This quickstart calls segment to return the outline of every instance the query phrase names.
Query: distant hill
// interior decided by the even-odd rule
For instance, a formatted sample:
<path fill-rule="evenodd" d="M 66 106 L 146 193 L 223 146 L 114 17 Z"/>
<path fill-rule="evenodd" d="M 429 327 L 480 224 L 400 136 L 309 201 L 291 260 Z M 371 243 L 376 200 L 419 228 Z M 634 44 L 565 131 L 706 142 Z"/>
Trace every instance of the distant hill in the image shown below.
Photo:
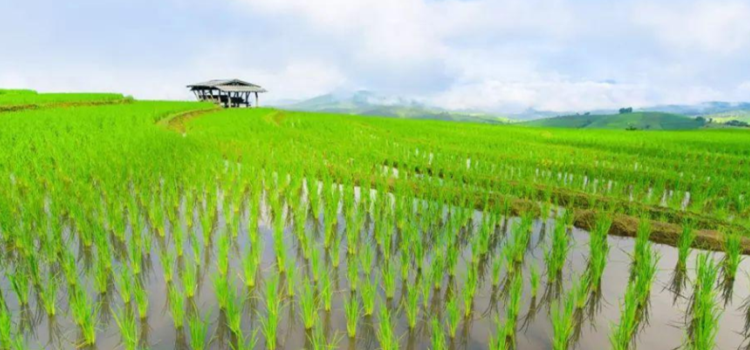
<path fill-rule="evenodd" d="M 705 122 L 698 119 L 677 114 L 658 112 L 631 112 L 633 113 L 598 115 L 569 115 L 537 120 L 521 123 L 521 125 L 538 127 L 571 128 L 611 129 L 666 130 L 685 130 L 698 129 L 704 126 Z"/>
<path fill-rule="evenodd" d="M 279 105 L 278 107 L 292 110 L 350 114 L 415 119 L 423 119 L 470 122 L 491 123 L 509 123 L 510 119 L 490 114 L 459 111 L 453 111 L 425 105 L 416 101 L 402 98 L 392 98 L 380 96 L 368 91 L 359 91 L 352 94 L 328 94 L 315 97 L 311 99 L 299 102 Z"/>
<path fill-rule="evenodd" d="M 743 122 L 750 123 L 750 109 L 746 110 L 740 110 L 713 114 L 705 115 L 705 118 L 711 119 L 716 123 L 724 123 L 732 121 L 738 121 Z"/>
<path fill-rule="evenodd" d="M 713 114 L 730 113 L 745 110 L 750 110 L 750 102 L 732 102 L 712 101 L 690 105 L 666 105 L 641 108 L 640 110 L 646 111 L 659 112 L 678 114 L 689 116 L 705 116 Z"/>

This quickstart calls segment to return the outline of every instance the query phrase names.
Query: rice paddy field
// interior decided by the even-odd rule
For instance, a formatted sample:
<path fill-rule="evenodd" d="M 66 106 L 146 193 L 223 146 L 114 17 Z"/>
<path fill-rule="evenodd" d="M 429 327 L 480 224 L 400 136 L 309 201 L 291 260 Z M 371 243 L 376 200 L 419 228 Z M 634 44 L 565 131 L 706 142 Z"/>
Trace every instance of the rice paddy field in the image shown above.
<path fill-rule="evenodd" d="M 651 131 L 576 130 L 393 119 L 264 109 L 216 109 L 212 104 L 123 100 L 95 95 L 68 95 L 63 103 L 48 104 L 29 95 L 0 91 L 0 105 L 33 106 L 0 111 L 0 349 L 551 349 L 729 349 L 750 347 L 750 266 L 744 254 L 750 252 L 750 132 L 741 130 Z"/>

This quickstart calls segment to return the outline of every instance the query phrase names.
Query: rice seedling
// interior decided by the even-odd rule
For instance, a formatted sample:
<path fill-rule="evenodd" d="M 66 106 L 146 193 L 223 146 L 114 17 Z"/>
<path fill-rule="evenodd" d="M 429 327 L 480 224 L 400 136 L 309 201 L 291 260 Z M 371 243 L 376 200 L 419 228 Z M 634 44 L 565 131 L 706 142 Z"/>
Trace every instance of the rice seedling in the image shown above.
<path fill-rule="evenodd" d="M 289 265 L 286 270 L 286 274 L 285 279 L 286 285 L 287 297 L 293 298 L 295 294 L 295 283 L 296 267 L 294 266 L 294 262 L 291 258 L 289 261 Z"/>
<path fill-rule="evenodd" d="M 464 299 L 464 317 L 468 318 L 471 314 L 473 309 L 473 303 L 476 292 L 477 291 L 478 279 L 476 270 L 473 268 L 469 268 L 467 275 L 466 281 L 464 285 L 464 291 L 463 295 Z"/>
<path fill-rule="evenodd" d="M 366 316 L 371 316 L 374 311 L 377 294 L 377 288 L 375 284 L 368 279 L 365 279 L 363 284 L 361 288 L 361 295 L 363 303 L 364 311 Z"/>
<path fill-rule="evenodd" d="M 217 270 L 220 276 L 225 277 L 227 276 L 229 268 L 229 255 L 231 244 L 230 237 L 226 234 L 220 234 L 218 238 L 218 246 L 216 258 L 216 262 Z"/>
<path fill-rule="evenodd" d="M 562 303 L 562 305 L 558 305 L 558 301 L 554 301 L 551 307 L 551 318 L 553 330 L 553 337 L 552 348 L 555 350 L 565 350 L 569 348 L 570 342 L 574 328 L 574 322 L 573 315 L 576 296 L 576 291 L 573 291 Z"/>
<path fill-rule="evenodd" d="M 395 296 L 396 288 L 396 274 L 391 263 L 385 263 L 385 265 L 381 268 L 382 284 L 385 291 L 386 298 L 391 299 Z"/>
<path fill-rule="evenodd" d="M 257 275 L 260 264 L 261 255 L 261 249 L 258 248 L 251 245 L 243 256 L 242 261 L 243 272 L 245 284 L 247 288 L 253 288 L 255 285 Z"/>
<path fill-rule="evenodd" d="M 196 266 L 188 261 L 185 265 L 181 272 L 181 276 L 180 276 L 187 299 L 192 299 L 196 295 L 198 288 L 198 278 L 197 274 L 198 272 Z"/>
<path fill-rule="evenodd" d="M 518 316 L 520 309 L 521 298 L 523 290 L 523 282 L 521 276 L 516 276 L 510 283 L 510 289 L 508 302 L 506 304 L 506 331 L 509 332 L 508 336 L 511 337 L 515 336 L 516 326 Z"/>
<path fill-rule="evenodd" d="M 612 221 L 608 214 L 604 214 L 597 219 L 594 230 L 591 231 L 589 244 L 590 249 L 589 259 L 585 278 L 591 283 L 591 289 L 598 291 L 600 287 L 601 281 L 607 262 L 610 247 L 608 243 L 608 233 L 610 229 Z"/>
<path fill-rule="evenodd" d="M 136 321 L 134 315 L 126 309 L 123 309 L 113 315 L 119 329 L 124 349 L 129 350 L 137 350 L 139 343 L 139 329 Z"/>
<path fill-rule="evenodd" d="M 142 321 L 148 317 L 149 301 L 149 296 L 147 290 L 138 282 L 134 291 L 134 297 L 136 304 L 138 312 L 139 317 Z"/>
<path fill-rule="evenodd" d="M 357 299 L 354 295 L 350 295 L 349 299 L 344 304 L 345 309 L 347 333 L 350 338 L 355 338 L 356 334 L 357 327 L 362 310 L 359 303 Z"/>
<path fill-rule="evenodd" d="M 385 350 L 397 350 L 399 347 L 399 340 L 395 334 L 393 317 L 387 307 L 380 307 L 378 328 L 376 334 L 380 345 L 380 349 Z"/>
<path fill-rule="evenodd" d="M 699 255 L 696 261 L 696 278 L 694 288 L 694 292 L 689 311 L 691 318 L 688 327 L 688 338 L 686 344 L 687 349 L 711 349 L 715 348 L 718 329 L 719 318 L 721 314 L 721 308 L 716 299 L 717 293 L 715 286 L 719 268 L 708 254 L 704 253 Z"/>
<path fill-rule="evenodd" d="M 232 294 L 231 288 L 233 288 L 231 280 L 229 278 L 223 277 L 217 274 L 212 277 L 213 282 L 214 292 L 216 296 L 218 305 L 220 310 L 225 310 L 229 302 L 229 299 Z"/>
<path fill-rule="evenodd" d="M 278 290 L 279 282 L 279 275 L 273 274 L 266 279 L 265 291 L 266 313 L 265 319 L 261 319 L 261 328 L 266 340 L 266 347 L 270 350 L 274 350 L 277 345 L 277 335 L 282 305 Z"/>
<path fill-rule="evenodd" d="M 0 347 L 6 349 L 10 349 L 13 341 L 12 334 L 13 323 L 10 311 L 8 311 L 4 304 L 0 306 Z"/>
<path fill-rule="evenodd" d="M 530 275 L 531 294 L 532 298 L 536 297 L 537 295 L 538 290 L 540 282 L 540 274 L 536 264 L 535 266 L 535 264 L 531 266 Z"/>
<path fill-rule="evenodd" d="M 423 276 L 417 285 L 417 287 L 422 295 L 422 303 L 425 310 L 429 305 L 431 292 L 431 287 L 430 283 L 427 278 Z M 425 276 L 429 275 L 429 271 L 425 271 Z"/>
<path fill-rule="evenodd" d="M 569 237 L 567 233 L 567 228 L 564 220 L 556 220 L 553 232 L 551 247 L 545 251 L 545 262 L 547 269 L 548 280 L 553 283 L 560 276 L 570 248 Z"/>
<path fill-rule="evenodd" d="M 244 302 L 244 298 L 238 298 L 235 296 L 234 289 L 230 289 L 229 295 L 227 297 L 227 302 L 225 310 L 225 314 L 227 322 L 229 329 L 237 336 L 241 335 L 241 327 Z"/>
<path fill-rule="evenodd" d="M 83 338 L 83 345 L 93 345 L 96 341 L 96 334 L 98 323 L 98 315 L 100 307 L 100 304 L 93 302 L 84 291 L 78 290 L 70 297 L 70 307 L 76 324 L 80 327 Z"/>
<path fill-rule="evenodd" d="M 687 270 L 687 259 L 696 235 L 693 225 L 690 221 L 684 221 L 683 227 L 681 235 L 677 245 L 678 249 L 678 258 L 677 269 L 683 272 Z"/>
<path fill-rule="evenodd" d="M 432 350 L 443 350 L 447 349 L 447 346 L 444 334 L 443 335 L 443 330 L 439 321 L 437 317 L 433 316 L 431 322 L 432 326 L 432 330 L 431 339 Z"/>
<path fill-rule="evenodd" d="M 59 278 L 55 274 L 54 276 L 50 276 L 45 284 L 44 288 L 42 288 L 39 295 L 42 303 L 48 316 L 55 316 L 57 308 L 57 299 L 60 282 Z"/>
<path fill-rule="evenodd" d="M 337 348 L 341 340 L 341 338 L 337 332 L 333 334 L 330 340 L 327 340 L 322 326 L 318 326 L 313 329 L 313 331 L 310 336 L 311 350 L 333 350 Z"/>
<path fill-rule="evenodd" d="M 350 288 L 352 291 L 356 291 L 359 283 L 359 268 L 358 264 L 354 261 L 350 261 L 350 262 L 347 267 L 347 272 L 349 283 Z"/>
<path fill-rule="evenodd" d="M 245 336 L 240 336 L 237 340 L 236 344 L 230 344 L 232 350 L 254 350 L 258 342 L 258 330 L 253 330 L 249 335 Z"/>
<path fill-rule="evenodd" d="M 115 279 L 118 290 L 122 299 L 125 304 L 129 304 L 131 302 L 135 287 L 134 286 L 133 277 L 130 272 L 127 268 L 121 268 Z"/>
<path fill-rule="evenodd" d="M 190 348 L 194 350 L 205 350 L 208 346 L 205 340 L 208 340 L 208 322 L 209 316 L 205 316 L 207 317 L 202 319 L 199 313 L 195 312 L 196 313 L 192 313 L 188 319 L 188 327 L 190 339 Z"/>
<path fill-rule="evenodd" d="M 318 319 L 319 305 L 319 300 L 316 298 L 314 285 L 310 282 L 308 278 L 302 278 L 299 304 L 304 326 L 306 330 L 310 330 L 314 326 Z"/>
<path fill-rule="evenodd" d="M 360 263 L 362 270 L 367 277 L 371 276 L 372 269 L 374 257 L 373 249 L 371 245 L 366 243 L 360 255 Z"/>
<path fill-rule="evenodd" d="M 166 283 L 169 284 L 173 281 L 173 274 L 175 262 L 175 259 L 173 251 L 167 249 L 160 254 L 160 262 L 162 267 L 163 273 L 163 277 Z"/>
<path fill-rule="evenodd" d="M 319 284 L 319 289 L 320 297 L 322 301 L 324 310 L 326 311 L 330 311 L 332 306 L 332 301 L 334 292 L 332 282 L 330 276 L 328 272 L 321 275 L 324 276 L 321 280 Z"/>
<path fill-rule="evenodd" d="M 6 272 L 6 276 L 10 283 L 17 297 L 19 304 L 22 306 L 28 305 L 30 290 L 29 279 L 24 271 L 18 271 L 14 273 L 12 272 Z"/>
<path fill-rule="evenodd" d="M 611 326 L 612 330 L 609 337 L 611 349 L 616 350 L 626 350 L 631 349 L 632 342 L 637 330 L 639 322 L 638 314 L 640 301 L 638 297 L 638 292 L 634 283 L 629 283 L 623 300 L 620 304 L 620 318 L 618 323 Z"/>
<path fill-rule="evenodd" d="M 497 287 L 500 283 L 500 278 L 503 259 L 499 257 L 498 257 L 494 259 L 492 267 L 492 285 L 493 287 Z"/>
<path fill-rule="evenodd" d="M 168 300 L 170 313 L 171 313 L 174 326 L 177 330 L 182 329 L 184 322 L 186 311 L 186 307 L 185 298 L 183 292 L 177 289 L 177 287 L 172 286 L 168 288 Z"/>
<path fill-rule="evenodd" d="M 737 271 L 742 259 L 742 244 L 741 242 L 742 238 L 739 233 L 723 233 L 725 255 L 722 261 L 722 272 L 725 279 L 730 280 L 734 280 Z"/>
<path fill-rule="evenodd" d="M 404 302 L 404 309 L 407 317 L 407 321 L 410 329 L 414 329 L 416 326 L 417 320 L 419 316 L 420 305 L 419 304 L 419 294 L 415 287 L 410 287 L 412 288 L 407 288 L 405 301 Z"/>
<path fill-rule="evenodd" d="M 453 294 L 448 299 L 446 303 L 446 308 L 447 316 L 446 318 L 449 330 L 449 334 L 451 339 L 455 338 L 458 327 L 460 322 L 461 314 L 458 304 L 458 299 L 457 295 Z"/>
<path fill-rule="evenodd" d="M 496 326 L 495 335 L 490 337 L 489 342 L 489 350 L 507 350 L 511 348 L 509 340 L 509 335 L 516 331 L 509 331 L 508 324 L 500 321 L 497 317 L 495 321 Z"/>

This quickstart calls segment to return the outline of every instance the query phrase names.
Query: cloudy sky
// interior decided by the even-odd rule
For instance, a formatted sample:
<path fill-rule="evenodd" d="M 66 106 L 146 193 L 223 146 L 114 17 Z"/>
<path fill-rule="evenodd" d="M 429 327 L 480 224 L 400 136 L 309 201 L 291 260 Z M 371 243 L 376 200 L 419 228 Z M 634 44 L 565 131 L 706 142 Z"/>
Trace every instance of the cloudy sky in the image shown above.
<path fill-rule="evenodd" d="M 147 99 L 191 99 L 184 84 L 213 78 L 236 77 L 258 83 L 270 90 L 265 101 L 303 99 L 326 93 L 364 89 L 388 96 L 401 96 L 452 109 L 477 109 L 499 112 L 516 112 L 531 108 L 543 110 L 566 111 L 709 101 L 750 101 L 750 0 L 620 0 L 616 1 L 584 0 L 569 1 L 521 0 L 80 0 L 74 1 L 0 0 L 0 87 L 33 88 L 42 91 L 116 91 Z"/>

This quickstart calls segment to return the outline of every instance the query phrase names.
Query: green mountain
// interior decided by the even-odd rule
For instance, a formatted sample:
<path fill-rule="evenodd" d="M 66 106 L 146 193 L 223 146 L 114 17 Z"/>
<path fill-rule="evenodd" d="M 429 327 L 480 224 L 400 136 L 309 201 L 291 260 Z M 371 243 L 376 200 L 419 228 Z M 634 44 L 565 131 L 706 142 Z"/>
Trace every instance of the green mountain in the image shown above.
<path fill-rule="evenodd" d="M 362 115 L 414 119 L 425 119 L 451 121 L 493 123 L 509 123 L 510 119 L 490 114 L 459 111 L 453 111 L 425 105 L 416 101 L 400 98 L 389 98 L 380 96 L 368 91 L 359 91 L 352 94 L 329 94 L 318 96 L 308 100 L 277 106 L 280 108 L 292 110 Z"/>
<path fill-rule="evenodd" d="M 519 124 L 522 125 L 538 127 L 568 128 L 615 129 L 662 130 L 685 130 L 698 129 L 703 127 L 706 123 L 701 119 L 688 117 L 683 115 L 659 112 L 633 112 L 629 113 L 601 115 L 568 115 L 530 121 Z"/>

